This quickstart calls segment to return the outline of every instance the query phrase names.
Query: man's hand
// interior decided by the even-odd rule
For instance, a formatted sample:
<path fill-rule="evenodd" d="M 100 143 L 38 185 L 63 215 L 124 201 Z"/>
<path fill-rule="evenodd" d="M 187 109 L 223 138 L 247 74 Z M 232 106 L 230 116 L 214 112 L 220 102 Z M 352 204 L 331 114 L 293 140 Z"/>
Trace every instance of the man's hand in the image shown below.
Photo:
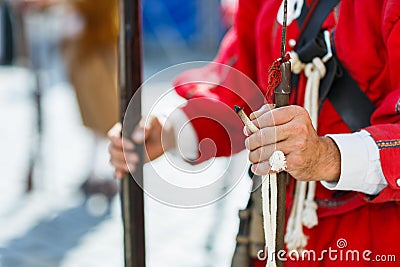
<path fill-rule="evenodd" d="M 246 148 L 250 151 L 249 156 L 250 161 L 253 163 L 252 170 L 255 174 L 264 175 L 270 172 L 269 158 L 275 150 L 280 150 L 286 155 L 287 165 L 287 171 L 295 178 L 302 181 L 335 181 L 339 179 L 340 173 L 340 152 L 333 140 L 327 137 L 319 137 L 312 125 L 308 112 L 303 108 L 299 106 L 291 106 L 283 107 L 272 110 L 268 107 L 264 107 L 250 116 L 254 123 L 260 130 L 252 135 L 247 128 L 245 131 L 249 137 L 246 140 Z"/>
<path fill-rule="evenodd" d="M 156 159 L 164 153 L 175 146 L 175 140 L 173 128 L 168 122 L 168 121 L 163 124 L 158 117 L 150 117 L 146 121 L 142 120 L 139 125 L 132 134 L 131 140 L 128 138 L 121 138 L 121 124 L 117 123 L 108 133 L 108 137 L 110 141 L 109 149 L 110 157 L 110 163 L 115 167 L 115 178 L 122 178 L 127 171 L 134 172 L 139 159 L 138 155 L 135 151 L 135 144 L 139 144 L 144 143 L 145 145 L 144 157 L 146 162 Z"/>

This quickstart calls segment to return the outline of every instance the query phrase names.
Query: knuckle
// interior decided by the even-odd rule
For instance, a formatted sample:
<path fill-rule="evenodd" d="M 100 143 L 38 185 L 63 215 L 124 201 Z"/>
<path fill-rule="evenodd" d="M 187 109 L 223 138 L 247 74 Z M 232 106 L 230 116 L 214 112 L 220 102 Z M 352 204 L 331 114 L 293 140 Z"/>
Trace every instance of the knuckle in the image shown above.
<path fill-rule="evenodd" d="M 294 122 L 293 124 L 292 122 L 291 130 L 298 136 L 303 135 L 307 135 L 308 133 L 308 128 L 306 124 L 301 122 Z"/>
<path fill-rule="evenodd" d="M 298 138 L 294 144 L 295 149 L 299 151 L 304 151 L 306 149 L 307 145 L 306 140 L 303 138 Z"/>
<path fill-rule="evenodd" d="M 307 110 L 300 106 L 294 105 L 296 106 L 293 106 L 295 113 L 298 116 L 308 116 L 308 114 Z"/>

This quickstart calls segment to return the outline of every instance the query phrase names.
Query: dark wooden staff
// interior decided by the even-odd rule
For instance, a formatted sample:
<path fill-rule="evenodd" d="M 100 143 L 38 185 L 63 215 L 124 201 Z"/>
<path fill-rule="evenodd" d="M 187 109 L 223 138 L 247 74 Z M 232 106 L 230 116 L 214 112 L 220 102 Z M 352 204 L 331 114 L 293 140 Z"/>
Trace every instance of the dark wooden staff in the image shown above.
<path fill-rule="evenodd" d="M 287 0 L 284 0 L 284 14 L 282 32 L 281 55 L 282 64 L 280 65 L 280 69 L 282 76 L 282 78 L 279 84 L 274 91 L 276 108 L 277 108 L 289 105 L 289 99 L 291 91 L 291 63 L 286 58 L 285 62 L 286 44 L 287 20 Z M 284 267 L 284 262 L 282 261 L 277 253 L 284 250 L 284 241 L 285 223 L 286 201 L 286 187 L 289 180 L 289 176 L 287 172 L 281 172 L 277 174 L 277 219 L 276 221 L 277 225 L 276 248 L 275 259 L 278 267 Z"/>
<path fill-rule="evenodd" d="M 120 10 L 119 64 L 120 111 L 120 122 L 124 123 L 124 117 L 130 101 L 132 100 L 129 119 L 129 123 L 123 125 L 126 138 L 130 138 L 134 126 L 138 125 L 141 118 L 141 93 L 139 89 L 142 83 L 141 15 L 140 0 L 119 0 Z M 122 181 L 121 188 L 121 199 L 124 233 L 124 245 L 125 267 L 145 267 L 145 261 L 144 201 L 143 191 L 140 185 L 143 185 L 143 146 L 136 146 L 136 151 L 140 156 L 140 160 L 133 176 L 128 173 Z"/>
<path fill-rule="evenodd" d="M 286 200 L 286 187 L 289 180 L 289 176 L 287 172 L 284 171 L 277 174 L 277 187 L 278 191 L 277 198 L 277 223 L 276 252 L 283 251 L 284 249 L 284 240 L 285 222 Z M 282 74 L 282 80 L 278 87 L 274 90 L 275 98 L 275 102 L 276 108 L 287 106 L 289 103 L 289 99 L 291 88 L 291 65 L 289 61 L 283 63 L 280 67 Z M 276 259 L 277 267 L 284 267 L 284 262 L 280 260 L 277 254 L 275 255 Z"/>

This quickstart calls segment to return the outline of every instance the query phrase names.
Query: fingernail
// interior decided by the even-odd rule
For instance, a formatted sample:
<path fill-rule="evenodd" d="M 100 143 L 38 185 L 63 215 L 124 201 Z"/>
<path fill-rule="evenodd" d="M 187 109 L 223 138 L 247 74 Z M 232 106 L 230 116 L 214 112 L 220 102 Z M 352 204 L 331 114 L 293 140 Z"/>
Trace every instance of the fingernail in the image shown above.
<path fill-rule="evenodd" d="M 244 126 L 243 131 L 244 135 L 248 137 L 248 133 L 247 128 L 248 127 Z"/>
<path fill-rule="evenodd" d="M 134 141 L 137 142 L 141 142 L 143 141 L 143 137 L 144 137 L 143 131 L 138 130 L 140 131 L 135 131 L 133 137 Z"/>
<path fill-rule="evenodd" d="M 249 149 L 249 138 L 246 138 L 245 141 L 245 146 L 248 151 Z"/>

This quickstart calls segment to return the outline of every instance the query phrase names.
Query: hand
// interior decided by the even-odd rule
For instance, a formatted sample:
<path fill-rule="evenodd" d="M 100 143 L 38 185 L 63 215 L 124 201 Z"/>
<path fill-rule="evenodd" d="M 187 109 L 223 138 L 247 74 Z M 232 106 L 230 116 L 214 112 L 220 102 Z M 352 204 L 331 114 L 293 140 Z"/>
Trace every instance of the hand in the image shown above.
<path fill-rule="evenodd" d="M 312 125 L 308 112 L 303 108 L 299 106 L 291 106 L 283 107 L 272 110 L 268 107 L 264 107 L 249 116 L 260 130 L 252 135 L 247 128 L 245 132 L 249 136 L 246 140 L 246 148 L 250 151 L 249 156 L 250 161 L 253 163 L 252 170 L 255 174 L 262 175 L 267 175 L 270 171 L 269 158 L 275 150 L 280 150 L 286 155 L 287 165 L 287 171 L 295 178 L 302 181 L 317 181 L 321 180 L 330 181 L 335 181 L 339 179 L 340 173 L 340 152 L 333 140 L 327 137 L 319 137 Z"/>
<path fill-rule="evenodd" d="M 132 135 L 133 142 L 126 138 L 121 138 L 121 124 L 117 123 L 108 133 L 108 137 L 110 141 L 109 149 L 110 157 L 110 163 L 115 167 L 115 177 L 121 179 L 127 171 L 135 172 L 136 166 L 139 161 L 139 155 L 135 152 L 136 144 L 145 143 L 144 158 L 146 162 L 153 160 L 157 158 L 170 149 L 175 146 L 175 139 L 172 125 L 167 121 L 163 124 L 158 117 L 149 117 L 146 122 L 142 120 Z"/>

